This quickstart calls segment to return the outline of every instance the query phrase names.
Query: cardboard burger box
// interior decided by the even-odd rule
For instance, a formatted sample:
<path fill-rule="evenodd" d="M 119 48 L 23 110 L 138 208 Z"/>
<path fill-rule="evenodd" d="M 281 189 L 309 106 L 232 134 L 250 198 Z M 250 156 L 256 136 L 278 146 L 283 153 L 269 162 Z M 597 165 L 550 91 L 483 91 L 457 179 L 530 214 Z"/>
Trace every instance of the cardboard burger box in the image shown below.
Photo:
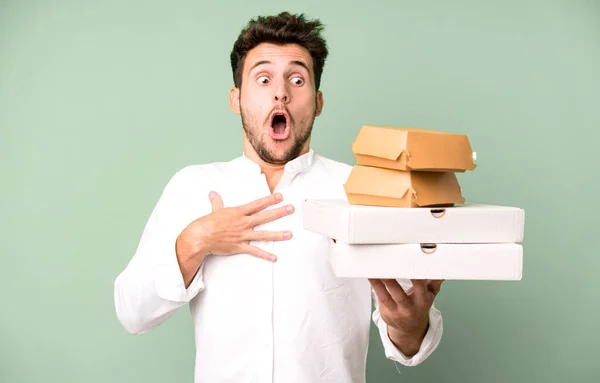
<path fill-rule="evenodd" d="M 398 128 L 383 126 L 367 126 L 361 128 L 352 146 L 357 164 L 353 168 L 344 188 L 348 199 L 352 204 L 379 206 L 403 207 L 450 206 L 464 203 L 459 183 L 455 173 L 475 169 L 474 154 L 466 135 L 440 132 L 414 128 Z"/>
<path fill-rule="evenodd" d="M 344 186 L 348 201 L 353 204 L 360 205 L 402 207 L 451 206 L 464 203 L 461 188 L 455 174 L 451 172 L 412 172 L 365 166 L 354 166 Z"/>
<path fill-rule="evenodd" d="M 406 171 L 462 172 L 475 169 L 474 159 L 475 154 L 472 150 L 467 136 L 463 134 L 448 133 L 416 128 L 409 128 L 365 125 L 360 130 L 351 147 L 358 165 L 362 165 Z"/>
<path fill-rule="evenodd" d="M 465 203 L 456 173 L 475 169 L 475 156 L 465 135 L 438 132 L 422 129 L 373 126 L 363 126 L 351 148 L 357 161 L 344 185 L 347 200 L 305 200 L 303 208 L 303 220 L 304 228 L 327 237 L 331 265 L 336 276 L 350 278 L 464 279 L 475 280 L 520 280 L 522 276 L 523 254 L 524 210 L 512 207 Z"/>

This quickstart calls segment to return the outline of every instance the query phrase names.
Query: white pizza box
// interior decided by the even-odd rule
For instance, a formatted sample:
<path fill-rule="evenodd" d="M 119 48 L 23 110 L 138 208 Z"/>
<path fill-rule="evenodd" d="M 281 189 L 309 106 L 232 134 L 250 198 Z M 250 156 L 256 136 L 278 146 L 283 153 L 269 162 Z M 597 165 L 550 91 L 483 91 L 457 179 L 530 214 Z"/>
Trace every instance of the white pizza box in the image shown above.
<path fill-rule="evenodd" d="M 303 225 L 306 230 L 351 244 L 441 243 L 522 243 L 524 235 L 524 209 L 513 207 L 478 204 L 467 204 L 441 208 L 408 208 L 360 205 L 350 204 L 346 199 L 308 199 L 303 202 Z"/>
<path fill-rule="evenodd" d="M 490 244 L 350 244 L 329 239 L 329 257 L 335 275 L 341 278 L 430 279 L 459 280 L 493 280 L 514 281 L 521 280 L 523 264 L 523 248 L 521 244 L 512 243 Z"/>

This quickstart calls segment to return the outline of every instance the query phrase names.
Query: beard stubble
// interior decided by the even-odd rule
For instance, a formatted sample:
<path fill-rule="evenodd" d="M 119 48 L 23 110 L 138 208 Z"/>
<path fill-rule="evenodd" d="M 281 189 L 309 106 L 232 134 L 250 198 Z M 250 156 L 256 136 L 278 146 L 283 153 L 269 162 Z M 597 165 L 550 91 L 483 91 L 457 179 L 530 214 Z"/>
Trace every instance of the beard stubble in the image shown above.
<path fill-rule="evenodd" d="M 301 136 L 294 135 L 293 129 L 288 139 L 292 139 L 293 143 L 291 147 L 285 151 L 281 157 L 277 158 L 268 148 L 266 140 L 270 139 L 268 133 L 261 130 L 261 127 L 253 117 L 246 113 L 240 102 L 240 106 L 242 125 L 249 142 L 262 161 L 274 165 L 282 165 L 296 158 L 311 135 L 315 118 L 316 104 L 310 121 L 301 119 L 299 128 L 308 123 L 308 127 L 303 133 L 301 130 Z M 290 130 L 292 125 L 296 127 L 290 114 Z"/>

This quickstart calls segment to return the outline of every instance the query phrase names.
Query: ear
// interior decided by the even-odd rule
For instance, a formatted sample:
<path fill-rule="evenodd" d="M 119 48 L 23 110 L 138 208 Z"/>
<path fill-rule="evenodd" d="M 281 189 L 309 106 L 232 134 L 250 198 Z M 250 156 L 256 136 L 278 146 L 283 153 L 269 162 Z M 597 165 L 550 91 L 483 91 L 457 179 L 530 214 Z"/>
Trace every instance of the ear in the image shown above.
<path fill-rule="evenodd" d="M 230 89 L 229 98 L 229 102 L 231 111 L 236 114 L 240 114 L 240 100 L 239 102 L 240 93 L 239 88 L 234 87 Z"/>
<path fill-rule="evenodd" d="M 324 104 L 323 95 L 321 91 L 319 91 L 318 90 L 317 95 L 316 115 L 317 116 L 319 116 L 321 114 L 323 107 Z"/>

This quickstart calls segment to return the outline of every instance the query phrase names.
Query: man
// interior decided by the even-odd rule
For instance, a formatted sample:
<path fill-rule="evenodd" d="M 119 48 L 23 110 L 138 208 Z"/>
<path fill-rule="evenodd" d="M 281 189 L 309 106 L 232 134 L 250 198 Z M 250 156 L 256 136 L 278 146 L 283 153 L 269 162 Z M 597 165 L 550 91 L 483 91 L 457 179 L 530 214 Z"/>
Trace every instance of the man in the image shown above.
<path fill-rule="evenodd" d="M 244 154 L 228 162 L 188 166 L 176 173 L 166 186 L 148 221 L 134 257 L 115 281 L 115 300 L 118 319 L 129 332 L 139 334 L 155 328 L 184 304 L 189 303 L 194 323 L 196 348 L 195 382 L 276 382 L 364 382 L 371 317 L 377 326 L 387 357 L 408 366 L 419 364 L 435 350 L 442 336 L 442 317 L 432 303 L 442 281 L 407 281 L 403 286 L 394 280 L 336 279 L 327 260 L 327 238 L 302 229 L 302 201 L 308 198 L 346 198 L 342 187 L 352 167 L 315 154 L 309 146 L 313 122 L 323 109 L 323 93 L 318 89 L 328 50 L 320 34 L 322 23 L 285 13 L 270 17 L 260 17 L 251 21 L 235 43 L 231 55 L 234 84 L 229 100 L 232 111 L 241 115 L 244 139 Z"/>

